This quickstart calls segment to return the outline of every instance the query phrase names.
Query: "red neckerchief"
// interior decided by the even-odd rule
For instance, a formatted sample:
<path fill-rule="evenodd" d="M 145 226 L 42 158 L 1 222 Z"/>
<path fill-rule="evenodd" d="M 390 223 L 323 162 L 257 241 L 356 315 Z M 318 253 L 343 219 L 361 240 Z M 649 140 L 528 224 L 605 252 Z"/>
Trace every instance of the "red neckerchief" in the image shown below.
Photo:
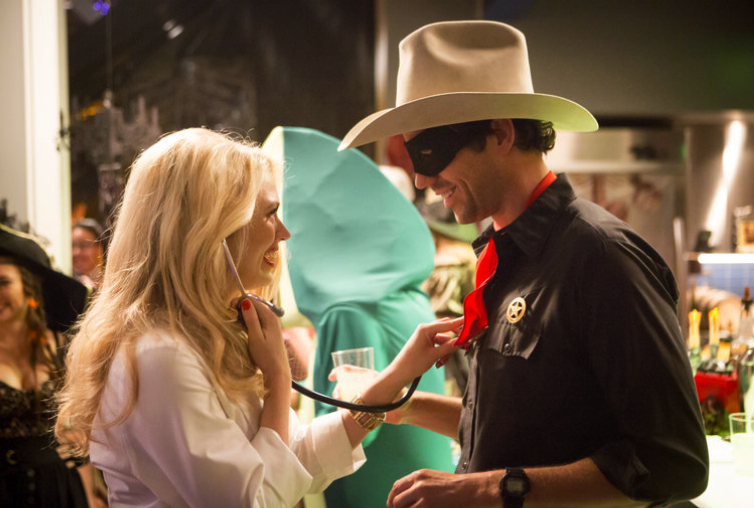
<path fill-rule="evenodd" d="M 477 261 L 475 283 L 475 288 L 464 300 L 464 324 L 460 336 L 455 340 L 455 345 L 468 347 L 467 343 L 478 336 L 487 326 L 488 322 L 487 310 L 483 298 L 483 291 L 487 283 L 492 277 L 496 269 L 498 260 L 493 240 L 491 237 Z M 525 209 L 529 207 L 541 194 L 551 184 L 556 180 L 556 176 L 550 171 L 533 191 L 526 205 Z"/>

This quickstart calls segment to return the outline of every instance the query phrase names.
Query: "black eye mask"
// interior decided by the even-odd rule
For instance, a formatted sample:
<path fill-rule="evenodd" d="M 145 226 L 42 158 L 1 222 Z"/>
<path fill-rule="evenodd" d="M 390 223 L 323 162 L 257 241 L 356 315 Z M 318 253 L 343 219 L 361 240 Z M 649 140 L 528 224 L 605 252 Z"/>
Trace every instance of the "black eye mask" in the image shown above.
<path fill-rule="evenodd" d="M 481 121 L 450 125 L 426 129 L 418 135 L 405 143 L 409 155 L 412 161 L 416 173 L 426 176 L 435 176 L 445 169 L 455 157 L 458 152 L 473 140 L 482 137 L 491 131 L 490 120 Z"/>

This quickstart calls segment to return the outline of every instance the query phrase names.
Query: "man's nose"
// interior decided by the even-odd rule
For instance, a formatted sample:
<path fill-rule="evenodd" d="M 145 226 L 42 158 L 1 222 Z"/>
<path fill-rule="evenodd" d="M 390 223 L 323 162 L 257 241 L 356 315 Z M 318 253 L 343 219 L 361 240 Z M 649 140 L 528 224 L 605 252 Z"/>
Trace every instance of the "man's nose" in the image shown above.
<path fill-rule="evenodd" d="M 435 177 L 425 176 L 415 172 L 415 179 L 414 177 L 415 185 L 418 189 L 423 189 L 429 187 Z"/>

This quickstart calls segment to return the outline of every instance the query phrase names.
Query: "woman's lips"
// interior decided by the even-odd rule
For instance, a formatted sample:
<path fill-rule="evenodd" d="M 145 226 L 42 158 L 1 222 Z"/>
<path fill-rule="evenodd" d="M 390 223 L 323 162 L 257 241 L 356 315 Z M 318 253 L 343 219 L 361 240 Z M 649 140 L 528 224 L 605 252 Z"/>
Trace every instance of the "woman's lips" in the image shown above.
<path fill-rule="evenodd" d="M 277 264 L 279 257 L 279 249 L 273 249 L 275 250 L 268 251 L 264 254 L 263 259 L 265 263 L 274 268 Z"/>

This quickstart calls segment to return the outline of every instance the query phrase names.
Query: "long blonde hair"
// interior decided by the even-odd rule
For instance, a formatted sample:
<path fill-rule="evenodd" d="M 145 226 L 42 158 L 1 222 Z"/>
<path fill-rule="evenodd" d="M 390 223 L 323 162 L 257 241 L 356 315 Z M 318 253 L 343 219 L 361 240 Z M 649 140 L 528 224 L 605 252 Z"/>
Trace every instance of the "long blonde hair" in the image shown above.
<path fill-rule="evenodd" d="M 132 382 L 131 398 L 119 417 L 101 425 L 106 428 L 126 419 L 135 406 L 139 388 L 134 349 L 135 339 L 154 328 L 167 328 L 186 341 L 205 361 L 218 383 L 232 400 L 242 402 L 249 392 L 262 393 L 261 375 L 248 354 L 246 333 L 235 321 L 235 313 L 228 305 L 228 289 L 232 281 L 223 254 L 222 241 L 251 220 L 257 195 L 264 178 L 279 178 L 280 165 L 252 143 L 205 129 L 191 128 L 167 135 L 142 153 L 133 164 L 115 226 L 102 286 L 77 329 L 67 357 L 68 369 L 65 385 L 59 396 L 59 413 L 55 431 L 60 440 L 69 444 L 74 454 L 87 454 L 93 426 L 114 357 L 123 347 Z M 237 262 L 244 249 L 244 238 L 231 247 Z M 262 289 L 263 296 L 271 298 L 272 287 Z"/>

